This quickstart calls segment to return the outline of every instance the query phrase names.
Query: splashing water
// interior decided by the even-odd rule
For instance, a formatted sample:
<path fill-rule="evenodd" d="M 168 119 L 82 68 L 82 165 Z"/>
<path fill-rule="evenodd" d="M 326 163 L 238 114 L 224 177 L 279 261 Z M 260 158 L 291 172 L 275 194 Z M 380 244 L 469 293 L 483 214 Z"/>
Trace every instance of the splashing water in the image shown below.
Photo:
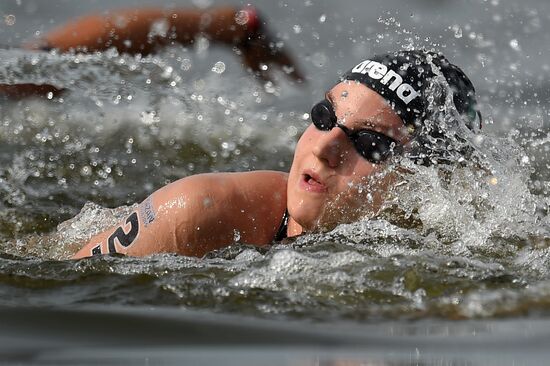
<path fill-rule="evenodd" d="M 307 235 L 265 249 L 237 245 L 211 253 L 202 259 L 168 255 L 134 258 L 108 256 L 76 261 L 67 260 L 90 236 L 118 222 L 139 201 L 167 182 L 199 172 L 259 169 L 288 170 L 295 143 L 309 116 L 297 108 L 280 108 L 280 98 L 301 99 L 304 95 L 284 85 L 260 84 L 246 76 L 229 57 L 210 56 L 210 45 L 198 42 L 199 57 L 182 48 L 170 48 L 148 57 L 130 56 L 111 51 L 91 55 L 44 53 L 2 50 L 0 82 L 48 83 L 71 91 L 63 95 L 21 102 L 1 101 L 0 138 L 0 270 L 4 295 L 0 304 L 56 305 L 89 303 L 147 305 L 169 305 L 278 318 L 374 320 L 385 319 L 509 317 L 550 312 L 550 256 L 548 210 L 547 136 L 542 129 L 536 133 L 510 129 L 509 135 L 477 134 L 452 124 L 445 133 L 453 137 L 455 152 L 469 146 L 472 155 L 467 160 L 454 155 L 451 164 L 416 165 L 406 157 L 397 157 L 389 171 L 399 181 L 378 216 L 340 225 L 330 232 Z M 394 42 L 403 47 L 423 46 L 438 47 L 441 40 L 430 41 L 393 13 L 374 21 L 364 37 L 355 35 L 345 55 L 360 57 Z M 454 42 L 471 42 L 491 79 L 495 60 L 493 39 L 473 24 L 454 23 L 447 31 Z M 296 37 L 312 36 L 311 42 L 322 45 L 321 26 L 337 30 L 334 39 L 349 38 L 336 24 L 339 13 L 324 11 L 311 17 L 311 24 L 289 19 L 288 33 Z M 303 58 L 317 75 L 325 76 L 339 61 L 320 47 Z M 515 84 L 489 86 L 491 95 L 514 101 L 524 97 L 514 95 Z M 514 54 L 526 46 L 521 34 L 503 43 Z M 494 108 L 495 123 L 506 124 L 497 117 L 507 114 Z M 447 99 L 445 115 L 456 113 Z M 329 40 L 327 50 L 339 43 Z M 161 24 L 152 31 L 162 34 Z"/>

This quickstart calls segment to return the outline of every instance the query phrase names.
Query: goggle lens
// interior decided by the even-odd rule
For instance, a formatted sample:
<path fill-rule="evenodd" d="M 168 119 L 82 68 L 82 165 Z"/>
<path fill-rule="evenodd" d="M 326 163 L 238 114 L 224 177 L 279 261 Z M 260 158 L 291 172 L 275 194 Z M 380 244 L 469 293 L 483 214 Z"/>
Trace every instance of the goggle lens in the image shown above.
<path fill-rule="evenodd" d="M 365 129 L 357 131 L 352 131 L 337 122 L 337 118 L 332 105 L 329 101 L 325 99 L 312 107 L 311 114 L 312 121 L 316 128 L 323 131 L 328 131 L 336 127 L 341 128 L 351 140 L 355 148 L 359 154 L 372 163 L 380 163 L 388 158 L 397 146 L 397 142 L 393 139 L 376 131 Z"/>

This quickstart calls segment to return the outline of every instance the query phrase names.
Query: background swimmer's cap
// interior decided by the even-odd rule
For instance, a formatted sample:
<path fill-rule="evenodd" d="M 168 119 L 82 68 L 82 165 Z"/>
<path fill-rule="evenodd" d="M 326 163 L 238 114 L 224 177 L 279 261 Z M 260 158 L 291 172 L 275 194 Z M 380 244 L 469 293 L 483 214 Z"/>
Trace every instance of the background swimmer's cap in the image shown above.
<path fill-rule="evenodd" d="M 440 76 L 443 76 L 453 93 L 453 101 L 457 110 L 467 127 L 473 130 L 477 123 L 481 128 L 481 116 L 476 106 L 475 91 L 473 84 L 460 68 L 450 63 L 442 54 L 420 50 L 412 50 L 376 55 L 360 63 L 343 75 L 342 80 L 354 80 L 362 83 L 381 94 L 403 120 L 406 125 L 421 126 L 427 118 L 432 116 L 435 109 L 444 104 L 446 93 L 438 95 L 433 94 L 435 81 L 441 80 Z M 479 117 L 479 123 L 475 122 Z"/>

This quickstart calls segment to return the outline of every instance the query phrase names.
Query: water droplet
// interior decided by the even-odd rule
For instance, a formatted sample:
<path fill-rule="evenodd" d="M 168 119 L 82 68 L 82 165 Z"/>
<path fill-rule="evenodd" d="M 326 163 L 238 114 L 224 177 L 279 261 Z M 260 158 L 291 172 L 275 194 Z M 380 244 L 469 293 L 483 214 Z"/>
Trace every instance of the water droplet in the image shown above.
<path fill-rule="evenodd" d="M 233 231 L 233 240 L 235 243 L 239 242 L 240 238 L 241 240 L 241 235 L 239 231 L 235 229 Z"/>
<path fill-rule="evenodd" d="M 293 137 L 295 137 L 298 133 L 298 129 L 294 126 L 290 126 L 287 128 L 288 136 Z"/>
<path fill-rule="evenodd" d="M 301 33 L 302 29 L 302 27 L 301 26 L 296 24 L 296 25 L 293 26 L 294 33 L 297 34 Z"/>
<path fill-rule="evenodd" d="M 264 89 L 266 93 L 273 94 L 276 92 L 276 89 L 274 85 L 271 81 L 269 81 L 264 84 Z"/>
<path fill-rule="evenodd" d="M 220 61 L 217 61 L 212 68 L 212 71 L 218 74 L 222 74 L 225 70 L 226 66 L 224 62 Z"/>
<path fill-rule="evenodd" d="M 92 172 L 92 171 L 91 167 L 86 165 L 81 168 L 80 173 L 83 176 L 90 176 Z"/>
<path fill-rule="evenodd" d="M 451 28 L 454 32 L 454 37 L 457 38 L 462 38 L 463 34 L 461 27 L 457 25 L 453 25 Z"/>
<path fill-rule="evenodd" d="M 152 23 L 150 29 L 148 36 L 149 37 L 161 37 L 163 38 L 167 36 L 167 33 L 169 29 L 170 25 L 165 19 L 161 19 Z"/>
<path fill-rule="evenodd" d="M 325 66 L 328 61 L 328 58 L 326 54 L 322 52 L 317 52 L 313 54 L 311 58 L 314 65 L 321 68 L 321 67 Z"/>
<path fill-rule="evenodd" d="M 120 15 L 119 15 L 115 17 L 114 22 L 114 23 L 117 28 L 121 28 L 122 29 L 127 27 L 129 19 L 127 17 Z"/>
<path fill-rule="evenodd" d="M 160 118 L 156 115 L 156 111 L 144 111 L 140 113 L 140 119 L 143 124 L 147 125 L 151 125 L 156 122 L 160 121 Z M 133 139 L 129 139 L 129 143 L 133 143 Z"/>
<path fill-rule="evenodd" d="M 326 20 L 326 15 L 324 14 L 322 14 L 319 19 L 320 24 L 321 23 L 324 23 Z"/>
<path fill-rule="evenodd" d="M 516 51 L 520 51 L 521 50 L 519 44 L 518 40 L 516 39 L 512 39 L 509 44 L 512 49 Z"/>
<path fill-rule="evenodd" d="M 4 17 L 5 24 L 9 26 L 13 26 L 15 24 L 16 20 L 16 19 L 15 15 L 9 14 Z"/>
<path fill-rule="evenodd" d="M 171 75 L 173 71 L 173 68 L 170 66 L 168 66 L 164 68 L 162 73 L 161 76 L 162 78 L 166 79 L 170 78 Z"/>
<path fill-rule="evenodd" d="M 285 65 L 283 65 L 282 68 L 283 72 L 287 74 L 290 74 L 294 72 L 295 68 L 291 66 Z"/>
<path fill-rule="evenodd" d="M 180 68 L 185 71 L 187 71 L 191 68 L 192 64 L 191 60 L 186 58 L 181 61 L 181 65 Z"/>
<path fill-rule="evenodd" d="M 236 148 L 236 144 L 234 142 L 230 141 L 223 141 L 221 145 L 222 149 L 232 151 Z"/>
<path fill-rule="evenodd" d="M 209 48 L 210 44 L 210 41 L 205 37 L 198 37 L 195 41 L 195 49 L 198 54 L 202 54 L 206 52 Z"/>
<path fill-rule="evenodd" d="M 248 23 L 249 19 L 249 14 L 247 11 L 243 10 L 240 11 L 235 14 L 235 22 L 240 25 L 245 25 Z"/>

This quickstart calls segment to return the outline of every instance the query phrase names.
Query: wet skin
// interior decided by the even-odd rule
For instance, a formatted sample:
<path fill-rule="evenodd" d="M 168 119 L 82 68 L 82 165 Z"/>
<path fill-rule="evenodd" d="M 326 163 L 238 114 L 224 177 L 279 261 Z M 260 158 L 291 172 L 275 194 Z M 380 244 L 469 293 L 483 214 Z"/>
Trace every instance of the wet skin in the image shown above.
<path fill-rule="evenodd" d="M 210 251 L 237 242 L 258 245 L 271 244 L 287 207 L 291 216 L 287 231 L 288 236 L 295 236 L 307 232 L 330 229 L 339 223 L 349 222 L 378 209 L 384 200 L 384 195 L 392 184 L 393 177 L 387 163 L 373 164 L 359 154 L 349 138 L 340 127 L 324 132 L 313 126 L 308 127 L 298 142 L 290 173 L 267 171 L 201 174 L 183 178 L 158 190 L 122 223 L 92 238 L 73 258 L 79 258 L 97 254 L 116 253 L 140 256 L 164 252 L 171 252 L 199 257 Z M 410 138 L 401 120 L 381 96 L 361 84 L 344 82 L 337 85 L 328 92 L 326 97 L 333 104 L 338 121 L 350 130 L 370 129 L 393 138 L 400 144 L 405 144 Z"/>
<path fill-rule="evenodd" d="M 298 142 L 288 180 L 287 193 L 287 205 L 291 218 L 289 225 L 289 234 L 294 235 L 304 231 L 311 231 L 319 229 L 330 229 L 339 223 L 352 221 L 363 215 L 376 211 L 382 203 L 384 194 L 392 183 L 392 175 L 385 172 L 387 163 L 374 164 L 368 161 L 357 152 L 351 141 L 340 127 L 327 131 L 320 131 L 312 124 L 305 131 Z M 370 129 L 386 135 L 403 145 L 409 141 L 409 134 L 401 119 L 380 95 L 362 84 L 346 81 L 338 84 L 329 91 L 326 96 L 333 106 L 339 122 L 351 130 Z"/>

